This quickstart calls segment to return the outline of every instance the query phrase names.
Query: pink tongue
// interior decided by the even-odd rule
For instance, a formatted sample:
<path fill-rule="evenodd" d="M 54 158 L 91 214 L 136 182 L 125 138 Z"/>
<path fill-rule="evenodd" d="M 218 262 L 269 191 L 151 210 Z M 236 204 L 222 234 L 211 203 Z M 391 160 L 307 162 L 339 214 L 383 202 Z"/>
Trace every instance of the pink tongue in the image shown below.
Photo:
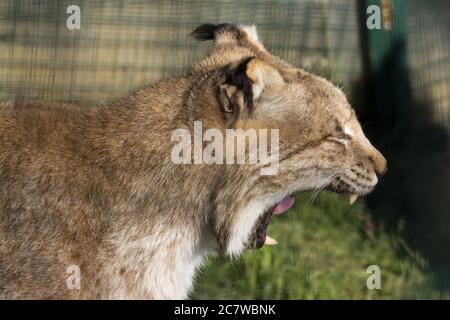
<path fill-rule="evenodd" d="M 281 214 L 285 212 L 290 209 L 293 205 L 295 201 L 295 198 L 292 196 L 284 198 L 281 202 L 278 203 L 273 212 L 273 214 Z"/>

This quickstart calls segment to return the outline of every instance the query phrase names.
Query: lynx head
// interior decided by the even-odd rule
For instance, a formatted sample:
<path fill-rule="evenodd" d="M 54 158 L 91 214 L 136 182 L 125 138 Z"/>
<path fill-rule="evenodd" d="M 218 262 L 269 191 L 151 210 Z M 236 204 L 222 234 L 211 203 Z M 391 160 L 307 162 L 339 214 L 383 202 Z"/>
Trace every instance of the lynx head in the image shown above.
<path fill-rule="evenodd" d="M 260 175 L 259 165 L 244 165 L 226 166 L 215 196 L 215 211 L 210 218 L 221 249 L 231 255 L 238 254 L 246 247 L 260 247 L 265 243 L 275 243 L 266 234 L 266 229 L 272 215 L 286 212 L 294 201 L 294 196 L 301 192 L 326 189 L 338 193 L 350 195 L 353 201 L 357 195 L 365 195 L 373 190 L 379 178 L 387 170 L 386 161 L 379 151 L 375 149 L 365 136 L 359 122 L 344 93 L 327 80 L 295 67 L 270 54 L 259 40 L 255 28 L 228 24 L 212 25 L 208 24 L 198 27 L 193 34 L 200 40 L 214 39 L 215 45 L 211 52 L 193 67 L 193 72 L 213 74 L 212 87 L 217 103 L 214 107 L 220 109 L 221 117 L 227 128 L 254 128 L 279 129 L 279 168 L 276 175 Z"/>

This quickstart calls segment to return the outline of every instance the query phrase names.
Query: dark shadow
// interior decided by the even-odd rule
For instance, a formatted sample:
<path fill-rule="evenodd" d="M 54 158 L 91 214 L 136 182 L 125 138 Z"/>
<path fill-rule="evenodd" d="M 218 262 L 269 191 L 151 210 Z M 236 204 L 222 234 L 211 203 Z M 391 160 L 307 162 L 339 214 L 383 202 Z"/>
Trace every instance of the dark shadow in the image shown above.
<path fill-rule="evenodd" d="M 414 98 L 409 77 L 409 71 L 405 65 L 406 48 L 403 39 L 398 39 L 378 69 L 373 71 L 372 75 L 356 83 L 354 92 L 361 94 L 354 97 L 356 109 L 367 136 L 388 160 L 389 170 L 375 190 L 366 200 L 377 222 L 392 231 L 405 228 L 403 234 L 412 248 L 421 252 L 436 275 L 436 288 L 450 288 L 450 271 L 448 267 L 450 260 L 450 171 L 449 132 L 447 127 L 436 122 L 433 118 L 433 105 L 426 99 L 417 102 Z"/>

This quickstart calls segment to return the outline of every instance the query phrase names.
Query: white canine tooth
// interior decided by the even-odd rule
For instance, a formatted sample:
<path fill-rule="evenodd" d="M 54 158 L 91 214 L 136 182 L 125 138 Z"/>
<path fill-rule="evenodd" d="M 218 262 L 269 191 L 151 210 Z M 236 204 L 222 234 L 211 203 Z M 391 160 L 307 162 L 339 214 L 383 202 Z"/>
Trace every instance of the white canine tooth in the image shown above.
<path fill-rule="evenodd" d="M 358 195 L 356 194 L 351 194 L 349 197 L 349 204 L 351 205 L 355 203 L 358 197 Z"/>
<path fill-rule="evenodd" d="M 272 238 L 267 235 L 266 234 L 265 243 L 263 244 L 268 245 L 274 245 L 278 244 L 278 241 Z"/>

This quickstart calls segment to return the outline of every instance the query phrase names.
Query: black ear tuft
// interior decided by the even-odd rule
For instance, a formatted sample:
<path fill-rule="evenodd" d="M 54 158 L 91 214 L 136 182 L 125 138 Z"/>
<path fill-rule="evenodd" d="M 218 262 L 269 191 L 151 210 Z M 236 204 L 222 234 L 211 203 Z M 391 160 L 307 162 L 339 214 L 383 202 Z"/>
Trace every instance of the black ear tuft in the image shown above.
<path fill-rule="evenodd" d="M 191 34 L 195 39 L 202 41 L 210 40 L 214 39 L 214 36 L 217 25 L 209 23 L 205 23 L 197 27 Z"/>
<path fill-rule="evenodd" d="M 197 27 L 191 34 L 195 39 L 202 41 L 211 40 L 216 39 L 218 34 L 229 33 L 235 37 L 235 39 L 239 39 L 241 37 L 241 33 L 239 29 L 236 25 L 230 23 L 214 24 L 209 23 L 205 23 Z"/>
<path fill-rule="evenodd" d="M 228 77 L 226 82 L 231 85 L 236 86 L 238 90 L 242 90 L 243 94 L 244 102 L 246 110 L 250 113 L 253 109 L 253 95 L 252 82 L 248 77 L 246 72 L 248 63 L 255 57 L 248 57 L 243 60 L 238 66 L 230 70 Z"/>

